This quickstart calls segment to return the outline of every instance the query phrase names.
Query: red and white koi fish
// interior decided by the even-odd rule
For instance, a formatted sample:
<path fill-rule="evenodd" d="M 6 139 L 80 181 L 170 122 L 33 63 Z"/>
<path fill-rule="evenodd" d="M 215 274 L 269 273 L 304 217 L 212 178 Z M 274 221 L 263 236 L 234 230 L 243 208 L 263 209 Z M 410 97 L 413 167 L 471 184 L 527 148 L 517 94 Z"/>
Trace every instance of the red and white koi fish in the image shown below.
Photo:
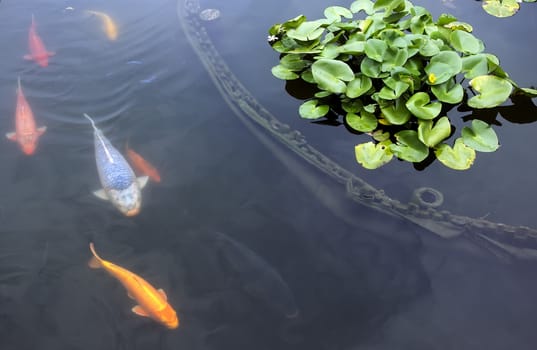
<path fill-rule="evenodd" d="M 15 118 L 15 131 L 7 133 L 6 137 L 10 140 L 18 142 L 23 152 L 27 155 L 31 155 L 35 152 L 38 142 L 39 137 L 45 133 L 46 127 L 44 126 L 36 128 L 36 123 L 31 109 L 23 93 L 19 76 L 18 80 L 16 113 Z"/>
<path fill-rule="evenodd" d="M 48 58 L 56 53 L 47 51 L 43 42 L 39 35 L 37 33 L 35 19 L 32 13 L 32 21 L 31 25 L 29 29 L 29 46 L 30 54 L 25 55 L 24 58 L 28 60 L 33 60 L 39 65 L 43 67 L 48 66 Z"/>

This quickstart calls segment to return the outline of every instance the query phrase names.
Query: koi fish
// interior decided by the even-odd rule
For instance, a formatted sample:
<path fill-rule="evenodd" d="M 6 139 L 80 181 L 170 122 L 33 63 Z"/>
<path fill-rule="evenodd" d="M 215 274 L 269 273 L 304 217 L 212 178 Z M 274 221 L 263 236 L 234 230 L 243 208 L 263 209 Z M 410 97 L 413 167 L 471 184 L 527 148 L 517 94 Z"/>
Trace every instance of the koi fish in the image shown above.
<path fill-rule="evenodd" d="M 97 16 L 102 20 L 103 24 L 103 29 L 107 35 L 108 39 L 113 41 L 117 39 L 118 33 L 117 27 L 115 23 L 110 16 L 105 13 L 96 11 L 88 10 L 86 12 Z"/>
<path fill-rule="evenodd" d="M 25 55 L 23 59 L 29 60 L 33 60 L 39 65 L 43 67 L 48 66 L 48 58 L 56 53 L 47 51 L 44 44 L 42 40 L 37 33 L 36 29 L 36 25 L 33 13 L 31 25 L 29 29 L 29 46 L 30 54 Z"/>
<path fill-rule="evenodd" d="M 100 180 L 103 188 L 93 193 L 101 199 L 108 200 L 126 216 L 133 216 L 139 213 L 141 205 L 141 190 L 146 184 L 148 180 L 147 176 L 136 178 L 134 172 L 120 152 L 116 149 L 96 126 L 92 118 L 84 112 L 84 115 L 91 123 L 94 130 L 94 142 L 96 162 Z"/>
<path fill-rule="evenodd" d="M 27 155 L 32 155 L 35 151 L 40 136 L 44 134 L 46 130 L 46 126 L 36 128 L 36 123 L 31 109 L 23 93 L 21 85 L 20 77 L 18 77 L 17 102 L 15 120 L 15 131 L 7 133 L 6 137 L 10 140 L 18 142 L 23 152 Z"/>
<path fill-rule="evenodd" d="M 160 175 L 157 169 L 140 155 L 129 147 L 128 144 L 125 147 L 127 156 L 131 163 L 134 167 L 137 172 L 145 175 L 149 176 L 149 178 L 155 182 L 160 183 L 161 179 Z"/>
<path fill-rule="evenodd" d="M 90 249 L 93 255 L 88 264 L 90 268 L 102 268 L 118 280 L 126 289 L 129 297 L 139 303 L 132 308 L 132 312 L 140 316 L 148 317 L 164 325 L 170 329 L 176 329 L 179 325 L 179 320 L 175 311 L 167 301 L 167 296 L 163 289 L 156 289 L 145 280 L 139 276 L 121 267 L 103 259 L 96 253 L 93 243 L 90 243 Z"/>

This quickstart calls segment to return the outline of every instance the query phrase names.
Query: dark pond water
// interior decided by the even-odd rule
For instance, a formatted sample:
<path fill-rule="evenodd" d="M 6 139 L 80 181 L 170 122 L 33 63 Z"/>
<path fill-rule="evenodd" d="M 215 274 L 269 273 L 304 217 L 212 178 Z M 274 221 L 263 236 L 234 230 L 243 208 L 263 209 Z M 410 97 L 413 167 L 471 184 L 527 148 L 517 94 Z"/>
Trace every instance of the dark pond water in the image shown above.
<path fill-rule="evenodd" d="M 18 75 L 38 125 L 48 126 L 33 157 L 24 155 L 15 143 L 5 140 L 0 145 L 0 332 L 0 349 L 331 349 L 534 349 L 537 339 L 533 326 L 537 320 L 537 276 L 535 259 L 537 218 L 535 212 L 537 168 L 533 151 L 537 146 L 537 123 L 514 123 L 498 117 L 501 148 L 493 154 L 480 153 L 469 172 L 451 171 L 437 162 L 419 172 L 406 163 L 394 162 L 376 171 L 365 171 L 355 164 L 352 151 L 357 139 L 343 129 L 306 123 L 296 114 L 299 102 L 286 93 L 282 82 L 271 76 L 270 67 L 277 63 L 277 56 L 266 43 L 267 28 L 301 13 L 317 19 L 328 4 L 324 1 L 188 1 L 188 5 L 220 9 L 220 18 L 204 23 L 180 0 L 55 1 L 5 0 L 0 3 L 0 128 L 6 132 L 13 131 Z M 456 227 L 462 234 L 452 239 L 442 239 L 444 219 L 426 217 L 417 223 L 410 216 L 389 214 L 381 205 L 372 210 L 370 199 L 353 200 L 345 186 L 303 159 L 268 131 L 232 108 L 242 95 L 225 99 L 200 59 L 210 53 L 205 34 L 220 55 L 207 60 L 217 67 L 225 61 L 231 70 L 223 78 L 241 81 L 245 90 L 280 121 L 303 133 L 309 145 L 353 174 L 406 205 L 417 187 L 434 187 L 444 194 L 443 208 L 454 214 L 511 225 L 512 238 L 494 224 L 481 232 L 470 224 Z M 422 1 L 414 2 L 426 6 L 436 16 L 446 11 L 473 25 L 475 33 L 521 86 L 537 85 L 534 60 L 537 50 L 530 36 L 537 31 L 537 6 L 525 3 L 515 17 L 501 20 L 485 14 L 477 1 Z M 91 193 L 101 187 L 96 169 L 91 126 L 82 114 L 91 114 L 110 141 L 122 152 L 126 142 L 159 169 L 163 181 L 146 185 L 140 214 L 129 218 Z M 142 276 L 157 288 L 163 288 L 182 321 L 177 330 L 168 330 L 154 321 L 134 315 L 130 310 L 134 303 L 114 278 L 87 267 L 91 240 L 102 256 Z M 47 49 L 56 53 L 45 68 L 25 59 L 32 13 Z M 98 17 L 85 14 L 85 9 L 105 12 L 116 22 L 119 34 L 116 41 L 108 41 Z M 197 39 L 202 40 L 206 52 L 194 49 Z"/>

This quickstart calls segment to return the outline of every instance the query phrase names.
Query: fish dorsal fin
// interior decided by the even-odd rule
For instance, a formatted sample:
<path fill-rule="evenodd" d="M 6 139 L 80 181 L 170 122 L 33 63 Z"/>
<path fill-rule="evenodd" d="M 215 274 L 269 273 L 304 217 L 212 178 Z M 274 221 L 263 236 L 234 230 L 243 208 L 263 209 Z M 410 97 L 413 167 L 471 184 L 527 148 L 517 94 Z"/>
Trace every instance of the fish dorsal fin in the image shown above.
<path fill-rule="evenodd" d="M 84 117 L 86 117 L 91 123 L 94 130 L 95 135 L 97 136 L 102 144 L 107 157 L 110 163 L 114 163 L 113 157 L 111 155 L 107 147 L 106 148 L 106 143 L 105 143 L 101 134 L 101 131 L 96 127 L 95 123 L 91 117 L 86 113 L 83 113 Z"/>
<path fill-rule="evenodd" d="M 143 189 L 146 185 L 148 181 L 148 176 L 142 176 L 137 178 L 137 181 L 140 189 Z"/>
<path fill-rule="evenodd" d="M 108 196 L 107 195 L 105 190 L 104 189 L 100 189 L 98 190 L 93 192 L 94 195 L 99 198 L 105 200 L 109 200 Z"/>
<path fill-rule="evenodd" d="M 165 292 L 161 287 L 160 289 L 158 289 L 159 294 L 162 296 L 165 301 L 167 301 L 167 296 Z"/>
<path fill-rule="evenodd" d="M 47 128 L 46 126 L 41 126 L 43 127 L 38 127 L 37 130 L 39 136 L 43 135 L 46 132 Z"/>
<path fill-rule="evenodd" d="M 148 313 L 139 305 L 136 305 L 131 309 L 133 313 L 137 314 L 137 315 L 145 317 L 149 317 Z"/>

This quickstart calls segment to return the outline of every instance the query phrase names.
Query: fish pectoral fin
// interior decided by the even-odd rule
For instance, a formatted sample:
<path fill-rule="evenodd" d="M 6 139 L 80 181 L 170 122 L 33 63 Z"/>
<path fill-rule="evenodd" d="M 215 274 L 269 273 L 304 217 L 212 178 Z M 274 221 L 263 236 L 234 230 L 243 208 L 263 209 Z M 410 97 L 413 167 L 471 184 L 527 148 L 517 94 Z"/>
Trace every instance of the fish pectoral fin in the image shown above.
<path fill-rule="evenodd" d="M 132 312 L 140 316 L 146 317 L 150 317 L 149 316 L 145 310 L 139 305 L 137 305 L 132 308 Z"/>
<path fill-rule="evenodd" d="M 143 177 L 138 177 L 137 180 L 138 184 L 140 189 L 143 189 L 146 185 L 148 181 L 148 176 L 141 176 Z"/>
<path fill-rule="evenodd" d="M 40 136 L 44 134 L 46 132 L 47 128 L 46 126 L 42 126 L 42 127 L 37 128 L 38 135 Z"/>
<path fill-rule="evenodd" d="M 162 296 L 165 301 L 167 301 L 167 296 L 164 290 L 161 288 L 162 289 L 158 289 L 159 294 Z"/>
<path fill-rule="evenodd" d="M 47 52 L 47 55 L 50 57 L 54 56 L 55 54 L 56 56 L 56 52 L 52 51 L 51 52 Z"/>
<path fill-rule="evenodd" d="M 135 300 L 135 299 L 130 292 L 127 292 L 128 297 L 131 299 Z"/>
<path fill-rule="evenodd" d="M 26 60 L 33 60 L 33 56 L 31 54 L 27 54 L 22 57 Z"/>
<path fill-rule="evenodd" d="M 107 195 L 105 190 L 103 189 L 99 189 L 101 190 L 94 191 L 93 194 L 97 197 L 104 200 L 109 200 L 108 196 Z"/>
<path fill-rule="evenodd" d="M 5 134 L 7 139 L 8 139 L 12 141 L 17 141 L 17 137 L 15 132 L 9 132 Z"/>

